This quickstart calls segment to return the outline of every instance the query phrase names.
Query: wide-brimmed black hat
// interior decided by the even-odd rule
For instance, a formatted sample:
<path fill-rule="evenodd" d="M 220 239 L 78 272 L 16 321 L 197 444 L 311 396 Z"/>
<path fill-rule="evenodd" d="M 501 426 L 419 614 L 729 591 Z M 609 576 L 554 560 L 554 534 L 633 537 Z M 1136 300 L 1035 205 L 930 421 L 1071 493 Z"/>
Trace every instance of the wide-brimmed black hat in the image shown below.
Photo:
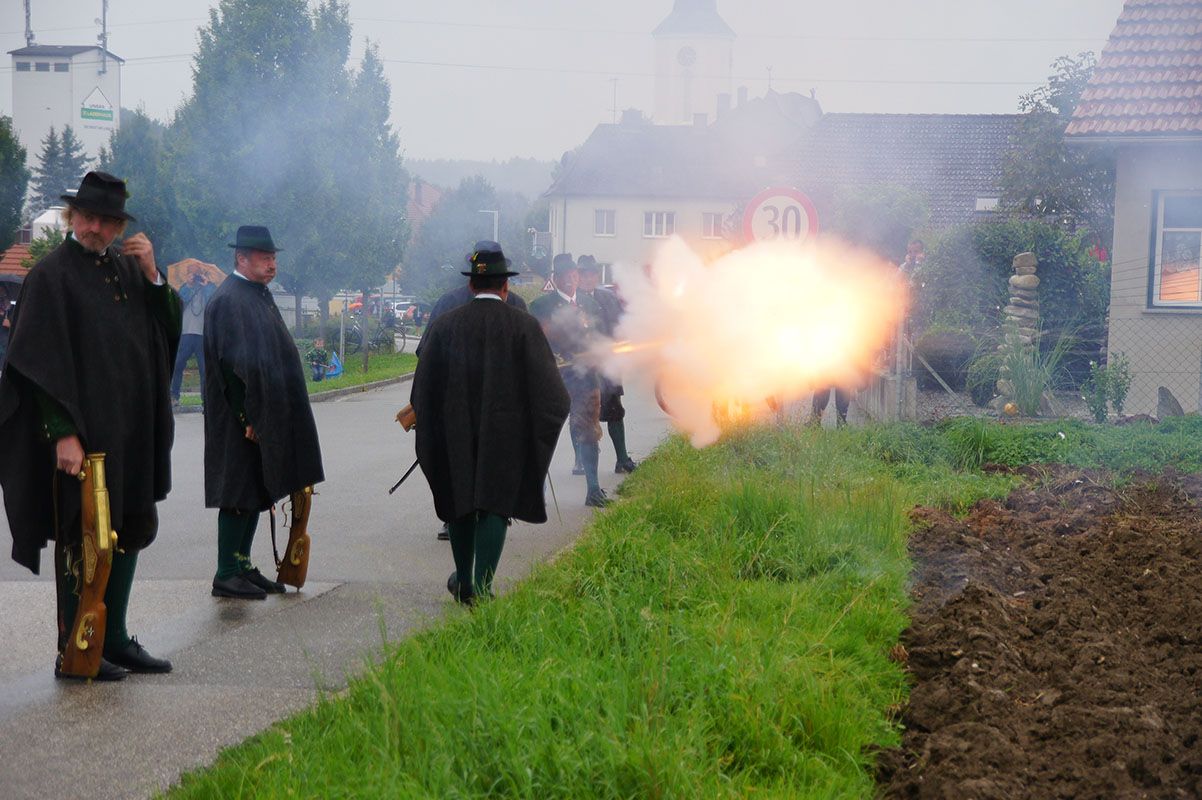
<path fill-rule="evenodd" d="M 581 255 L 577 262 L 579 270 L 600 270 L 600 266 L 593 255 Z"/>
<path fill-rule="evenodd" d="M 75 195 L 63 195 L 59 197 L 73 207 L 103 216 L 130 221 L 137 221 L 134 217 L 125 212 L 124 208 L 128 193 L 124 181 L 110 174 L 99 171 L 90 171 L 84 177 Z"/>
<path fill-rule="evenodd" d="M 275 246 L 268 228 L 264 226 L 245 225 L 238 228 L 235 242 L 229 244 L 230 248 L 255 250 L 272 253 L 284 250 Z"/>
<path fill-rule="evenodd" d="M 554 257 L 552 265 L 552 273 L 558 273 L 579 268 L 570 253 L 560 253 Z"/>
<path fill-rule="evenodd" d="M 460 274 L 467 276 L 482 276 L 512 277 L 520 274 L 510 270 L 511 262 L 503 253 L 500 245 L 493 241 L 482 240 L 476 242 L 472 253 L 466 259 L 469 269 Z"/>

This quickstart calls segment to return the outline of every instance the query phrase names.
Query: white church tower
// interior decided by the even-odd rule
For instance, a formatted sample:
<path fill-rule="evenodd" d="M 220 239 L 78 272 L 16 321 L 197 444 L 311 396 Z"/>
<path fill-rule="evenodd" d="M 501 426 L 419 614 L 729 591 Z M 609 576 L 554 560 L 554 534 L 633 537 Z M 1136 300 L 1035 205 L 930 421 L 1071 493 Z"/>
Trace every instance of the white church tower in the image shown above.
<path fill-rule="evenodd" d="M 729 106 L 732 86 L 734 32 L 717 12 L 717 0 L 675 0 L 672 12 L 654 31 L 656 80 L 653 120 L 658 124 L 685 124 L 694 122 L 695 115 L 704 114 L 710 122 L 717 117 L 721 106 Z"/>

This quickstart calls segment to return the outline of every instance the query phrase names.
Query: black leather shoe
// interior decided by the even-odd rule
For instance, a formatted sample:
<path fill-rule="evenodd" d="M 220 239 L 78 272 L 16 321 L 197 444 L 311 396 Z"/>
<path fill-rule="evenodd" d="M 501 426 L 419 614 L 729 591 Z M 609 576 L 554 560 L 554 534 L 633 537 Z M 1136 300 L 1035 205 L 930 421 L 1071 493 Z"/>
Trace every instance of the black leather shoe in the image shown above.
<path fill-rule="evenodd" d="M 212 595 L 216 597 L 223 597 L 241 599 L 264 600 L 266 596 L 266 592 L 246 579 L 242 573 L 228 578 L 214 578 L 212 585 Z"/>
<path fill-rule="evenodd" d="M 120 648 L 106 648 L 103 658 L 133 673 L 162 674 L 171 672 L 172 668 L 170 661 L 152 656 L 137 642 L 136 638 L 131 638 L 128 643 Z"/>
<path fill-rule="evenodd" d="M 604 490 L 598 489 L 597 490 L 589 491 L 586 497 L 585 505 L 589 507 L 602 508 L 606 507 L 611 502 Z"/>
<path fill-rule="evenodd" d="M 61 671 L 62 656 L 58 656 L 55 661 L 54 674 L 57 679 L 86 681 L 91 680 L 106 682 L 114 682 L 124 680 L 128 674 L 127 670 L 102 658 L 97 675 L 93 678 L 68 674 Z"/>
<path fill-rule="evenodd" d="M 449 541 L 450 539 L 449 526 L 446 524 L 444 524 L 437 534 L 437 541 Z"/>
<path fill-rule="evenodd" d="M 617 462 L 614 469 L 615 474 L 628 474 L 634 472 L 637 467 L 637 463 L 628 457 L 625 459 Z"/>
<path fill-rule="evenodd" d="M 460 587 L 457 574 L 457 570 L 449 575 L 447 582 L 447 589 L 452 596 L 458 603 L 471 606 L 474 599 L 472 592 L 469 590 L 463 593 L 460 592 Z"/>
<path fill-rule="evenodd" d="M 284 584 L 278 582 L 270 579 L 263 575 L 258 568 L 252 567 L 240 573 L 242 577 L 252 584 L 261 589 L 268 594 L 281 594 L 286 592 L 286 588 Z"/>

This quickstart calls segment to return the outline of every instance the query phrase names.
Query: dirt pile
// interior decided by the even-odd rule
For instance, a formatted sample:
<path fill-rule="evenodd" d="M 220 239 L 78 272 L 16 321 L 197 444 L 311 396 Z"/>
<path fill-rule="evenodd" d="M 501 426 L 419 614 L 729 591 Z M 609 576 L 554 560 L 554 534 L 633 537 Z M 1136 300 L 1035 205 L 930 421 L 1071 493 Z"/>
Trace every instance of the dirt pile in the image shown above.
<path fill-rule="evenodd" d="M 1056 470 L 1032 475 L 1036 487 L 1017 490 L 1004 503 L 982 502 L 962 521 L 934 509 L 917 509 L 911 546 L 916 568 L 913 623 L 903 640 L 914 687 L 904 718 L 903 749 L 883 754 L 879 774 L 886 798 L 1137 798 L 1202 797 L 1202 523 L 1190 497 L 1200 484 L 1169 475 L 1114 491 L 1097 474 Z"/>

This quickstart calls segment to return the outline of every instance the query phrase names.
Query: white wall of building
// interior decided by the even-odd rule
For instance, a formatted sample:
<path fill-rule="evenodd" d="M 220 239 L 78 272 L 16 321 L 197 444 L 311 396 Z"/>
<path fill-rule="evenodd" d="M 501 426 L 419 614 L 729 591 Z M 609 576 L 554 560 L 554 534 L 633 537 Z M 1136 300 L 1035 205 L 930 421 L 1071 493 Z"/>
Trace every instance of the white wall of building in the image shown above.
<path fill-rule="evenodd" d="M 644 217 L 646 212 L 674 212 L 675 232 L 707 259 L 731 250 L 731 244 L 725 237 L 706 236 L 702 226 L 707 213 L 718 215 L 724 220 L 734 211 L 734 204 L 728 201 L 684 199 L 606 197 L 560 197 L 552 197 L 550 219 L 554 253 L 568 252 L 577 257 L 588 253 L 604 264 L 622 263 L 639 265 L 652 261 L 656 252 L 668 237 L 645 236 Z M 613 211 L 613 235 L 597 233 L 596 212 L 600 211 Z"/>
<path fill-rule="evenodd" d="M 59 132 L 69 124 L 82 143 L 90 160 L 94 160 L 118 127 L 121 103 L 120 61 L 111 56 L 106 57 L 107 67 L 104 73 L 100 49 L 91 49 L 71 56 L 41 55 L 11 55 L 13 98 L 13 124 L 20 141 L 27 151 L 27 163 L 36 168 L 41 143 L 52 125 Z M 49 65 L 45 71 L 39 70 L 38 64 Z M 21 67 L 22 63 L 29 65 L 28 71 Z"/>
<path fill-rule="evenodd" d="M 1202 143 L 1172 145 L 1133 145 L 1120 149 L 1117 160 L 1114 244 L 1112 253 L 1111 296 L 1108 349 L 1111 354 L 1124 353 L 1130 361 L 1133 379 L 1124 413 L 1156 413 L 1158 386 L 1169 388 L 1187 413 L 1202 410 L 1202 308 L 1154 308 L 1149 305 L 1149 282 L 1155 250 L 1155 208 L 1158 195 L 1167 192 L 1202 193 Z"/>

